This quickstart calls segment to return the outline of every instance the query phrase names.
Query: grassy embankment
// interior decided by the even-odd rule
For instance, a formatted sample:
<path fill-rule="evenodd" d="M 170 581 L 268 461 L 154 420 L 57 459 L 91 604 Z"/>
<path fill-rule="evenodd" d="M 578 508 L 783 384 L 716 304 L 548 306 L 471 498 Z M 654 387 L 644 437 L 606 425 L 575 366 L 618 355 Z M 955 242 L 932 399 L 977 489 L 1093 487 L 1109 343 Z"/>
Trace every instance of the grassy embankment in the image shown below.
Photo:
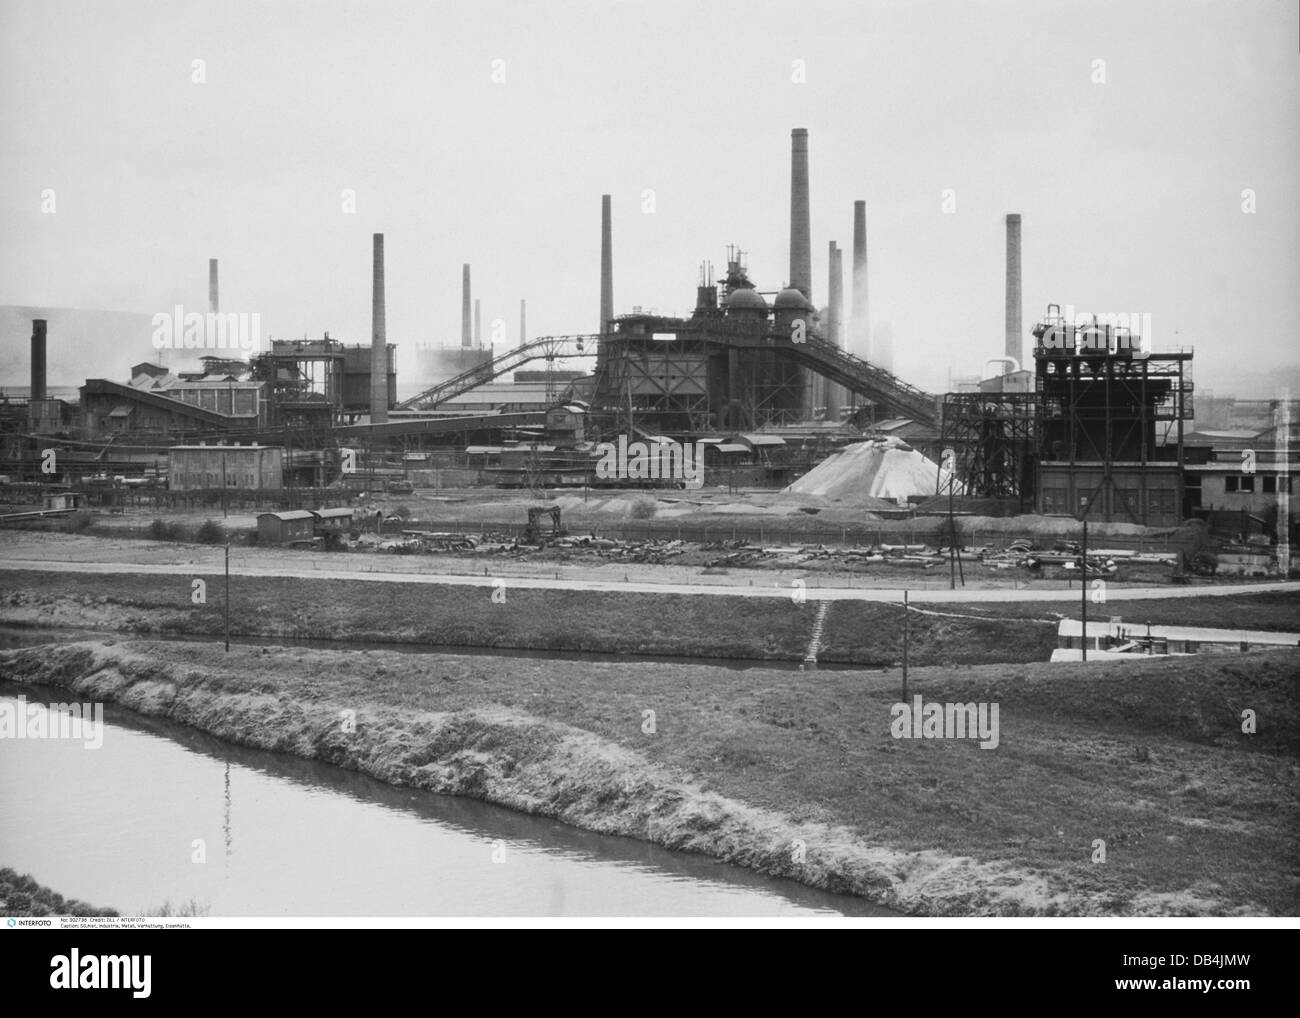
<path fill-rule="evenodd" d="M 1000 703 L 1000 745 L 988 751 L 962 740 L 895 740 L 889 735 L 890 706 L 898 694 L 898 674 L 740 672 L 704 665 L 517 661 L 507 671 L 488 658 L 235 647 L 228 656 L 206 645 L 135 642 L 34 648 L 0 653 L 0 676 L 69 687 L 84 699 L 112 700 L 241 743 L 331 762 L 398 784 L 478 797 L 594 830 L 643 838 L 923 914 L 1293 914 L 1300 905 L 1294 840 L 1297 823 L 1297 655 L 1293 652 L 1078 666 L 1023 665 L 914 669 L 910 687 L 928 700 Z M 1258 714 L 1258 734 L 1243 735 L 1239 715 L 1248 706 Z M 342 710 L 357 711 L 357 731 L 345 733 L 338 720 Z M 1097 840 L 1106 842 L 1106 861 L 1095 863 Z"/>
<path fill-rule="evenodd" d="M 753 598 L 510 588 L 503 603 L 492 602 L 492 588 L 341 580 L 235 576 L 232 580 L 232 633 L 237 636 L 345 640 L 692 657 L 802 660 L 817 606 L 811 599 L 800 605 L 787 598 Z M 222 590 L 215 576 L 208 576 L 208 604 L 192 605 L 189 577 L 6 571 L 6 592 L 0 595 L 0 622 L 23 625 L 81 627 L 140 634 L 220 636 L 224 629 Z M 1056 644 L 1055 619 L 1077 615 L 1078 606 L 1066 601 L 922 605 L 911 615 L 910 661 L 917 665 L 1045 661 Z M 1281 630 L 1300 629 L 1300 593 L 1279 593 L 1176 600 L 1131 601 L 1089 606 L 1094 618 L 1121 616 L 1128 624 L 1156 623 Z M 827 614 L 819 660 L 887 668 L 901 661 L 901 606 L 868 602 L 833 602 Z"/>
<path fill-rule="evenodd" d="M 94 907 L 82 901 L 64 898 L 52 890 L 40 884 L 30 875 L 21 875 L 12 869 L 5 867 L 0 869 L 0 916 L 11 917 L 82 916 L 119 916 L 118 911 L 111 909 Z"/>

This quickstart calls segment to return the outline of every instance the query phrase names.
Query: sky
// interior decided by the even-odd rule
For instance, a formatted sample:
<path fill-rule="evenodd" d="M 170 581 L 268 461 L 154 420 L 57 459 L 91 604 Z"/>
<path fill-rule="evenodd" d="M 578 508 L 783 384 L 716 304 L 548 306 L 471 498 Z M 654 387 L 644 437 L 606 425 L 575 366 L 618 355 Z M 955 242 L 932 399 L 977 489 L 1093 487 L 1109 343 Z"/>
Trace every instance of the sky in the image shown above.
<path fill-rule="evenodd" d="M 867 201 L 871 323 L 892 333 L 896 374 L 934 392 L 1003 352 L 1005 214 L 1022 214 L 1025 333 L 1051 302 L 1091 311 L 1151 314 L 1154 347 L 1194 346 L 1197 389 L 1261 395 L 1297 370 L 1300 320 L 1300 16 L 1293 0 L 878 2 L 377 2 L 257 0 L 94 3 L 0 0 L 0 304 L 154 314 L 177 305 L 206 311 L 208 258 L 220 258 L 222 310 L 260 314 L 263 336 L 370 340 L 371 234 L 385 234 L 388 341 L 399 344 L 399 383 L 414 343 L 459 344 L 461 264 L 469 261 L 486 331 L 503 348 L 517 341 L 519 299 L 527 298 L 530 336 L 597 331 L 600 195 L 612 194 L 615 309 L 689 313 L 702 260 L 723 271 L 728 243 L 740 245 L 759 288 L 777 290 L 788 280 L 790 129 L 809 129 L 814 301 L 825 302 L 828 241 L 851 251 L 853 201 Z M 111 329 L 50 363 L 117 378 L 154 350 Z M 0 333 L 0 382 L 26 382 L 26 332 Z"/>

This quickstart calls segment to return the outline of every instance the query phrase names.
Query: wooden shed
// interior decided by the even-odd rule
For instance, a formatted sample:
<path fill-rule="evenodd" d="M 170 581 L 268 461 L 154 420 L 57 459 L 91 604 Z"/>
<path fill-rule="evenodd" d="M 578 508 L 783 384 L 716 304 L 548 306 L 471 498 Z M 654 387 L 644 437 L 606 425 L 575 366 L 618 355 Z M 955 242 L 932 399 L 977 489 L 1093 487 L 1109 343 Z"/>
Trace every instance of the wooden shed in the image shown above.
<path fill-rule="evenodd" d="M 257 518 L 259 544 L 269 545 L 296 544 L 300 543 L 311 544 L 315 535 L 316 514 L 305 510 L 260 513 Z"/>

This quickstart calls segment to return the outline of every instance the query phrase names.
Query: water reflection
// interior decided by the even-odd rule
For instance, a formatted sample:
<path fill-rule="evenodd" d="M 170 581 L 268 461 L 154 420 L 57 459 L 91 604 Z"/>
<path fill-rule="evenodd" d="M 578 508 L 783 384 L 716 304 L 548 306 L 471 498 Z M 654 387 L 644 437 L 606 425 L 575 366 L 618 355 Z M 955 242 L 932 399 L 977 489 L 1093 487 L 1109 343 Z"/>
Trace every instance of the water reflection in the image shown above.
<path fill-rule="evenodd" d="M 62 894 L 131 912 L 163 901 L 207 900 L 213 915 L 704 915 L 892 914 L 859 899 L 833 895 L 698 856 L 674 852 L 635 839 L 602 835 L 470 799 L 396 787 L 324 763 L 227 744 L 197 730 L 107 706 L 105 744 L 98 752 L 50 741 L 32 745 L 0 739 L 0 856 Z M 190 862 L 190 845 L 209 831 L 223 838 L 224 852 L 201 865 Z M 30 703 L 66 701 L 67 691 L 9 684 L 0 687 L 5 697 L 25 694 Z M 235 826 L 241 830 L 241 850 L 234 852 Z"/>

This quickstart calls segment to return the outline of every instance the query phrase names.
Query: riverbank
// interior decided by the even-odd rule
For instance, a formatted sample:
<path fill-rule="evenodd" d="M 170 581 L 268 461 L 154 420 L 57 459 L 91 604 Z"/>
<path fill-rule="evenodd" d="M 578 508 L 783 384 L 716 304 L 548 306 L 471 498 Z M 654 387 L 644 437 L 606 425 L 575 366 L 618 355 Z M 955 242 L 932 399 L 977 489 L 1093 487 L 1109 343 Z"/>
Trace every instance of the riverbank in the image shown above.
<path fill-rule="evenodd" d="M 75 899 L 67 899 L 37 881 L 29 874 L 19 874 L 11 868 L 3 867 L 0 871 L 0 916 L 7 917 L 97 916 L 110 917 L 120 916 L 116 910 L 96 907 Z"/>
<path fill-rule="evenodd" d="M 701 665 L 516 661 L 507 672 L 489 658 L 234 647 L 228 656 L 212 645 L 103 641 L 0 653 L 0 678 L 68 688 L 81 699 L 107 701 L 198 728 L 228 741 L 329 762 L 393 783 L 482 799 L 599 832 L 624 835 L 710 856 L 919 915 L 1293 915 L 1297 906 L 1290 834 L 1297 824 L 1296 657 L 1292 652 L 1079 666 L 1025 665 L 912 669 L 909 689 L 929 700 L 1000 703 L 999 746 L 985 751 L 969 740 L 893 739 L 889 727 L 900 676 L 843 672 L 761 674 Z M 1258 735 L 1242 735 L 1237 713 L 1247 705 L 1258 714 Z M 1106 861 L 1096 862 L 1098 840 L 1106 842 Z"/>

